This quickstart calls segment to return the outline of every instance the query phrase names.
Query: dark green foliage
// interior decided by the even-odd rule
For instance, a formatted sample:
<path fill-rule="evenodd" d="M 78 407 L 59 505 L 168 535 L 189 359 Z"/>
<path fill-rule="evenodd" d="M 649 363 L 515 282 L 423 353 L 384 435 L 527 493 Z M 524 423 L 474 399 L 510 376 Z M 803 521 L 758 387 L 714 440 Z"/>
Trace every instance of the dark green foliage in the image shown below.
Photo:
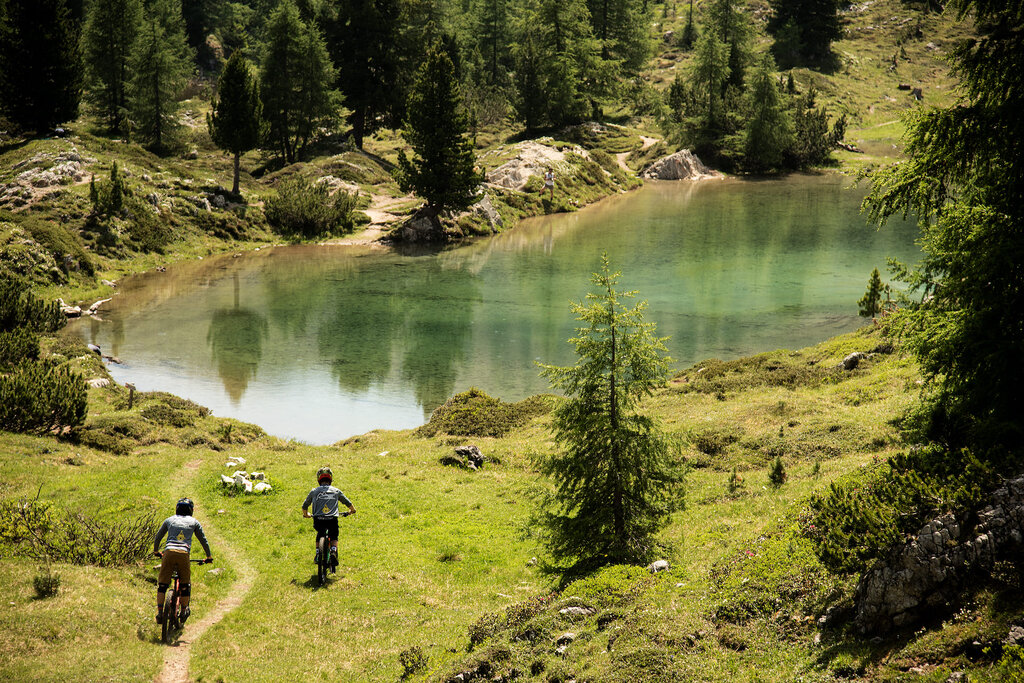
<path fill-rule="evenodd" d="M 33 578 L 33 585 L 37 598 L 42 599 L 56 596 L 59 591 L 61 580 L 60 575 L 52 572 L 48 562 L 44 569 Z"/>
<path fill-rule="evenodd" d="M 736 88 L 742 88 L 745 80 L 746 70 L 753 60 L 754 25 L 741 0 L 710 0 L 707 7 L 707 18 L 702 33 L 711 34 L 726 47 L 728 72 L 727 83 Z"/>
<path fill-rule="evenodd" d="M 835 0 L 770 0 L 772 12 L 767 29 L 777 37 L 772 51 L 784 69 L 796 66 L 825 66 L 831 56 L 831 43 L 843 36 L 839 13 L 842 3 Z"/>
<path fill-rule="evenodd" d="M 398 81 L 397 44 L 400 39 L 398 17 L 400 3 L 396 0 L 340 0 L 336 5 L 336 13 L 325 25 L 326 38 L 331 57 L 338 70 L 336 83 L 344 98 L 346 107 L 352 111 L 348 120 L 352 127 L 352 137 L 357 147 L 362 149 L 364 137 L 387 123 L 393 123 L 403 104 L 396 101 L 399 96 Z"/>
<path fill-rule="evenodd" d="M 909 117 L 906 138 L 907 161 L 877 176 L 867 205 L 875 219 L 883 222 L 889 215 L 913 213 L 920 218 L 924 256 L 918 269 L 897 268 L 896 275 L 921 295 L 921 303 L 896 313 L 894 326 L 916 355 L 931 390 L 931 400 L 921 414 L 926 424 L 925 436 L 945 443 L 952 450 L 967 444 L 994 461 L 1005 458 L 1004 449 L 1018 449 L 1024 440 L 1019 411 L 1024 402 L 1024 365 L 1019 361 L 1024 336 L 1024 128 L 1024 1 L 954 0 L 949 9 L 974 17 L 981 37 L 962 42 L 950 54 L 953 70 L 961 80 L 959 101 L 949 108 L 925 110 Z"/>
<path fill-rule="evenodd" d="M 87 93 L 88 100 L 103 116 L 111 131 L 121 131 L 128 113 L 128 86 L 130 79 L 129 60 L 142 16 L 142 0 L 93 0 L 89 5 L 82 38 L 85 57 Z"/>
<path fill-rule="evenodd" d="M 833 369 L 828 369 L 804 359 L 798 359 L 788 354 L 774 352 L 725 362 L 715 359 L 704 360 L 686 374 L 688 381 L 674 387 L 677 391 L 717 394 L 729 391 L 740 391 L 762 386 L 769 387 L 777 386 L 793 388 L 803 386 L 815 387 L 828 380 L 839 381 L 844 377 Z"/>
<path fill-rule="evenodd" d="M 16 224 L 30 234 L 32 238 L 46 249 L 53 257 L 63 272 L 78 270 L 89 276 L 94 275 L 94 266 L 92 260 L 79 241 L 61 223 L 45 218 L 34 211 L 23 211 L 16 214 L 0 210 L 0 220 L 6 220 Z"/>
<path fill-rule="evenodd" d="M 51 367 L 43 363 L 23 362 L 17 366 L 8 374 L 0 376 L 0 429 L 15 432 L 43 434 L 76 427 L 84 422 L 86 409 L 86 389 L 84 381 L 78 374 L 65 367 Z"/>
<path fill-rule="evenodd" d="M 81 92 L 82 61 L 79 46 L 80 23 L 71 13 L 67 0 L 18 0 L 6 2 L 0 13 L 0 107 L 9 120 L 24 130 L 47 133 L 57 124 L 77 118 Z"/>
<path fill-rule="evenodd" d="M 169 147 L 181 125 L 177 116 L 179 95 L 183 90 L 192 71 L 193 53 L 186 43 L 180 2 L 173 0 L 154 0 L 147 9 L 132 49 L 130 60 L 131 80 L 129 89 L 131 114 L 134 132 L 157 151 L 164 151 Z"/>
<path fill-rule="evenodd" d="M 266 41 L 263 47 L 260 77 L 260 87 L 263 104 L 263 115 L 268 125 L 267 144 L 289 163 L 295 162 L 320 129 L 332 125 L 339 108 L 337 94 L 330 88 L 336 76 L 324 40 L 315 23 L 304 21 L 292 0 L 282 0 L 269 18 L 266 29 Z"/>
<path fill-rule="evenodd" d="M 66 319 L 55 302 L 48 302 L 38 298 L 28 291 L 25 284 L 22 280 L 0 272 L 0 331 L 10 332 L 20 327 L 36 332 L 45 333 L 55 332 L 66 324 Z"/>
<path fill-rule="evenodd" d="M 650 18 L 647 3 L 643 0 L 588 0 L 590 20 L 594 35 L 598 42 L 603 60 L 611 60 L 617 63 L 621 78 L 635 77 L 647 60 L 651 50 L 649 24 Z"/>
<path fill-rule="evenodd" d="M 122 513 L 110 521 L 89 517 L 37 500 L 0 502 L 0 546 L 22 555 L 38 560 L 63 562 L 71 564 L 110 567 L 133 564 L 150 553 L 157 526 L 153 513 L 125 517 Z"/>
<path fill-rule="evenodd" d="M 553 429 L 560 451 L 548 456 L 539 456 L 536 463 L 541 472 L 552 479 L 555 488 L 543 502 L 541 516 L 549 549 L 555 558 L 586 563 L 635 562 L 646 558 L 654 551 L 654 535 L 681 504 L 681 475 L 676 447 L 652 419 L 639 413 L 639 402 L 664 383 L 668 364 L 663 340 L 653 336 L 654 324 L 643 321 L 644 301 L 629 309 L 621 300 L 635 296 L 633 292 L 619 293 L 615 288 L 619 274 L 611 272 L 608 257 L 602 257 L 602 270 L 591 278 L 600 291 L 587 294 L 588 305 L 573 303 L 572 309 L 586 326 L 578 328 L 578 336 L 570 340 L 579 358 L 573 367 L 542 365 L 542 374 L 567 396 L 553 411 Z"/>
<path fill-rule="evenodd" d="M 441 43 L 437 42 L 428 51 L 410 94 L 407 107 L 407 122 L 402 134 L 414 152 L 411 160 L 400 150 L 398 162 L 398 182 L 403 191 L 412 191 L 424 199 L 434 214 L 467 208 L 476 200 L 477 189 L 483 178 L 476 170 L 473 144 L 468 134 L 469 120 L 464 108 L 460 86 L 456 78 L 455 67 Z"/>
<path fill-rule="evenodd" d="M 793 137 L 793 145 L 788 149 L 787 162 L 791 167 L 802 168 L 820 165 L 830 161 L 832 152 L 845 135 L 845 115 L 834 121 L 830 127 L 829 122 L 830 118 L 825 108 L 816 106 L 816 92 L 812 89 L 804 95 L 798 95 L 792 101 Z"/>
<path fill-rule="evenodd" d="M 357 194 L 338 191 L 331 197 L 328 185 L 314 182 L 295 174 L 281 183 L 275 196 L 266 200 L 265 213 L 267 221 L 274 230 L 283 235 L 299 238 L 313 238 L 350 232 L 354 226 L 353 212 L 357 201 Z"/>
<path fill-rule="evenodd" d="M 788 476 L 786 472 L 782 461 L 781 456 L 777 456 L 769 467 L 768 474 L 768 481 L 770 486 L 777 489 L 784 484 Z"/>
<path fill-rule="evenodd" d="M 516 403 L 507 403 L 492 397 L 477 389 L 472 389 L 454 396 L 432 413 L 429 421 L 417 430 L 418 434 L 429 437 L 441 433 L 456 435 L 473 436 L 503 437 L 511 430 L 524 424 L 533 417 L 550 411 L 550 401 L 542 396 L 535 396 Z"/>
<path fill-rule="evenodd" d="M 766 54 L 752 75 L 748 97 L 748 118 L 744 135 L 744 166 L 752 170 L 761 172 L 782 167 L 785 152 L 792 143 L 791 123 L 783 105 L 776 78 L 775 64 L 770 56 Z"/>
<path fill-rule="evenodd" d="M 142 417 L 158 424 L 166 425 L 174 427 L 181 427 L 192 426 L 195 420 L 194 416 L 183 410 L 176 409 L 164 404 L 154 404 L 144 408 L 139 412 Z"/>
<path fill-rule="evenodd" d="M 401 677 L 404 680 L 412 676 L 426 671 L 428 664 L 428 658 L 421 647 L 417 646 L 413 646 L 399 653 L 399 662 L 403 669 Z"/>
<path fill-rule="evenodd" d="M 729 479 L 728 478 L 726 488 L 728 495 L 733 496 L 737 495 L 744 487 L 744 481 L 742 476 L 738 473 L 737 468 L 734 467 L 731 472 Z"/>
<path fill-rule="evenodd" d="M 729 431 L 710 429 L 699 432 L 693 436 L 694 447 L 699 451 L 707 455 L 716 455 L 720 454 L 730 445 L 739 441 L 739 435 Z"/>
<path fill-rule="evenodd" d="M 24 361 L 33 361 L 38 359 L 40 349 L 38 336 L 28 327 L 17 327 L 10 331 L 0 331 L 0 371 L 3 371 Z"/>
<path fill-rule="evenodd" d="M 922 526 L 926 521 L 946 512 L 964 513 L 979 506 L 999 479 L 995 471 L 965 450 L 951 452 L 933 446 L 900 455 L 866 473 L 857 473 L 838 483 L 832 484 L 828 492 L 811 499 L 808 513 L 802 520 L 804 534 L 815 543 L 815 551 L 823 564 L 833 572 L 858 573 Z"/>
<path fill-rule="evenodd" d="M 218 83 L 217 98 L 207 119 L 210 136 L 219 147 L 233 154 L 233 194 L 239 194 L 239 167 L 241 154 L 257 147 L 260 142 L 263 130 L 262 107 L 259 90 L 259 85 L 250 65 L 237 50 L 225 65 Z"/>
<path fill-rule="evenodd" d="M 858 301 L 859 311 L 859 315 L 865 317 L 875 317 L 881 310 L 881 303 L 882 285 L 879 270 L 874 268 L 869 279 L 868 288 L 863 297 Z"/>

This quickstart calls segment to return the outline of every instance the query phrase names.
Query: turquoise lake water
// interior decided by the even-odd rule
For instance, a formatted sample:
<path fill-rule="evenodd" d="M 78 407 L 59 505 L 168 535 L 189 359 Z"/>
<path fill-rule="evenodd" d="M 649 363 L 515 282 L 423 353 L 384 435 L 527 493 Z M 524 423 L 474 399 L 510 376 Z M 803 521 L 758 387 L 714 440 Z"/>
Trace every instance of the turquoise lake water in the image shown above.
<path fill-rule="evenodd" d="M 119 382 L 133 382 L 141 390 L 166 390 L 208 406 L 216 414 L 255 422 L 271 433 L 312 443 L 328 443 L 376 428 L 408 428 L 424 423 L 433 409 L 452 394 L 475 386 L 509 401 L 547 390 L 534 361 L 569 364 L 575 360 L 567 340 L 576 328 L 568 303 L 583 298 L 604 251 L 623 274 L 619 285 L 649 302 L 648 319 L 657 323 L 678 369 L 710 357 L 725 359 L 778 348 L 799 348 L 860 327 L 856 301 L 863 295 L 872 267 L 884 271 L 887 257 L 916 262 L 915 226 L 895 220 L 879 231 L 858 212 L 864 189 L 851 189 L 847 177 L 799 175 L 781 179 L 654 183 L 572 214 L 533 219 L 504 234 L 444 252 L 398 253 L 382 249 L 320 246 L 282 247 L 184 264 L 124 281 L 98 320 L 77 321 L 69 328 L 124 362 L 109 368 Z"/>

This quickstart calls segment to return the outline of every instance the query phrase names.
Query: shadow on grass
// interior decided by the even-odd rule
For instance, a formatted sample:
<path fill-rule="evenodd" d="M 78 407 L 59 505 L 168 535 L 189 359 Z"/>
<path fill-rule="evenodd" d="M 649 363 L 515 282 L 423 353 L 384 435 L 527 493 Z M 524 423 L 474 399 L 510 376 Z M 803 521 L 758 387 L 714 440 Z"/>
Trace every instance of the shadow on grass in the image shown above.
<path fill-rule="evenodd" d="M 297 586 L 301 586 L 314 591 L 328 588 L 335 580 L 330 576 L 325 584 L 320 585 L 318 576 L 314 573 L 305 581 L 300 583 L 298 579 L 292 579 L 291 584 Z"/>

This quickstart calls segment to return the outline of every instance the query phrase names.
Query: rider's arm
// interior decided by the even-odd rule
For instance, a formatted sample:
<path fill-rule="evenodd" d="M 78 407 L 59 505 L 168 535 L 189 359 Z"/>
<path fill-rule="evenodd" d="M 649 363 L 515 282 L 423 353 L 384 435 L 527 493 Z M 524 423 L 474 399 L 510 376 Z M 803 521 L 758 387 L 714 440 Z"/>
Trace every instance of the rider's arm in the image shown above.
<path fill-rule="evenodd" d="M 310 491 L 302 505 L 303 517 L 306 518 L 310 518 L 311 516 L 308 511 L 308 509 L 311 504 L 313 500 L 314 494 L 315 489 Z"/>
<path fill-rule="evenodd" d="M 205 552 L 208 559 L 212 558 L 212 556 L 209 545 L 200 523 L 196 522 L 194 533 L 200 542 Z"/>
<path fill-rule="evenodd" d="M 160 542 L 163 537 L 167 532 L 169 527 L 167 519 L 166 518 L 158 530 L 154 540 L 154 553 L 157 554 L 159 553 L 159 548 Z"/>

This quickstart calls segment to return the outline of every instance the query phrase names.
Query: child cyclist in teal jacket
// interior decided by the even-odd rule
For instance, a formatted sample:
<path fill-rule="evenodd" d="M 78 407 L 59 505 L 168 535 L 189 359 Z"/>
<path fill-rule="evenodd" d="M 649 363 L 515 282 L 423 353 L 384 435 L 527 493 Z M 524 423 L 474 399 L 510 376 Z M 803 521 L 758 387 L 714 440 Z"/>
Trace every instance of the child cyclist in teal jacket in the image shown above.
<path fill-rule="evenodd" d="M 315 531 L 317 544 L 322 536 L 327 535 L 329 539 L 332 567 L 337 566 L 337 560 L 339 502 L 348 507 L 348 514 L 355 514 L 356 510 L 347 497 L 338 489 L 332 486 L 333 473 L 329 467 L 322 467 L 317 474 L 317 480 L 319 485 L 311 490 L 302 505 L 304 519 L 312 517 Z M 319 561 L 318 554 L 313 561 Z"/>

